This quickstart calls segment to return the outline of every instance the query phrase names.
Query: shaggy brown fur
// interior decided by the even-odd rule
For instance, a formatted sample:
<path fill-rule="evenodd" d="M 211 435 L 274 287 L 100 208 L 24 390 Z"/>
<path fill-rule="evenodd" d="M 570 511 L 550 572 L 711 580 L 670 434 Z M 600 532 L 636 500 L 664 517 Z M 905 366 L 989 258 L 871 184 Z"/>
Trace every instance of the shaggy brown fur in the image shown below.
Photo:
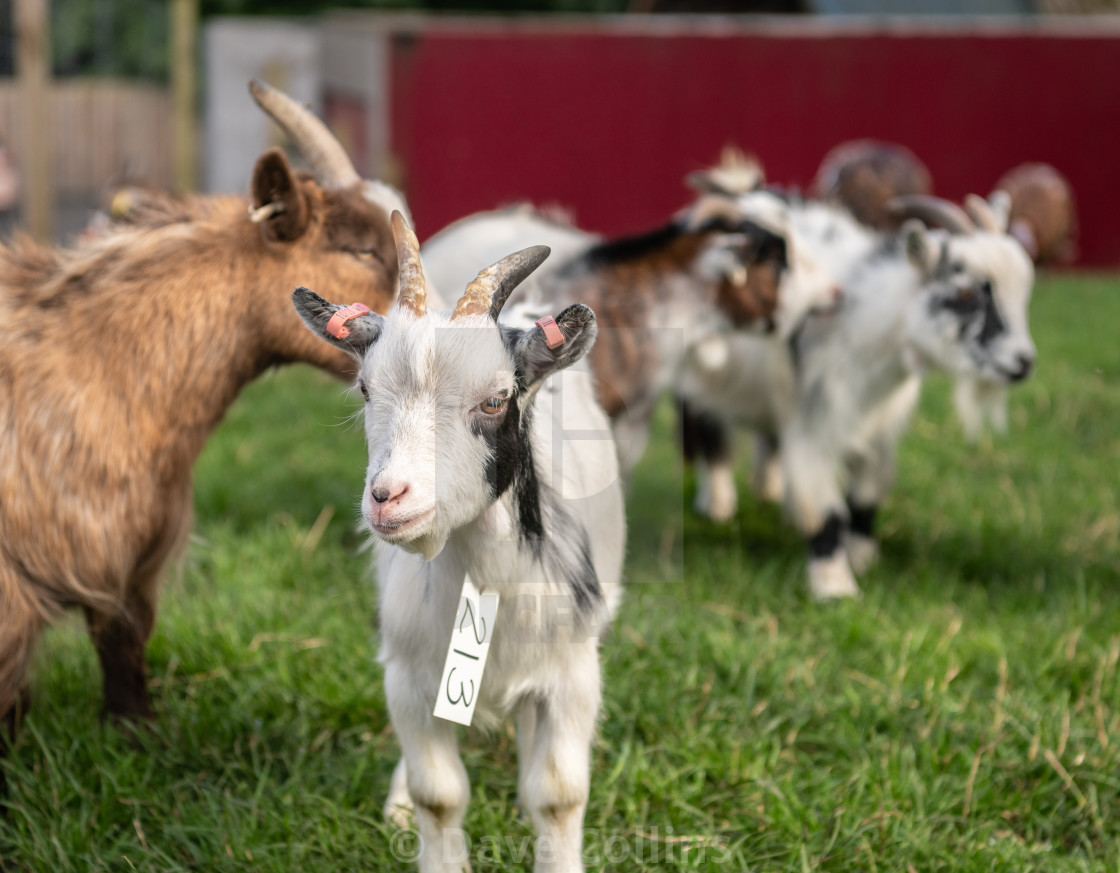
<path fill-rule="evenodd" d="M 886 206 L 892 198 L 902 195 L 930 194 L 932 190 L 931 176 L 927 168 L 909 149 L 897 144 L 871 141 L 845 142 L 831 150 L 822 161 L 814 183 L 817 195 L 824 199 L 834 200 L 847 208 L 857 220 L 866 225 L 881 230 L 895 230 L 899 225 L 899 218 Z"/>
<path fill-rule="evenodd" d="M 306 174 L 293 172 L 279 150 L 272 150 L 259 159 L 253 177 L 253 205 L 283 202 L 283 211 L 262 223 L 251 223 L 245 198 L 216 197 L 184 199 L 182 215 L 165 210 L 158 220 L 115 228 L 71 251 L 50 250 L 22 238 L 0 249 L 0 734 L 26 709 L 26 670 L 41 631 L 68 608 L 82 608 L 103 668 L 105 712 L 114 716 L 148 718 L 152 713 L 146 688 L 144 649 L 154 621 L 161 568 L 183 541 L 191 524 L 191 465 L 243 385 L 273 365 L 303 360 L 343 377 L 352 374 L 351 357 L 309 334 L 288 301 L 296 285 L 331 288 L 337 296 L 386 312 L 394 297 L 397 277 L 395 249 L 386 214 L 363 197 L 358 185 L 342 190 L 323 189 Z"/>
<path fill-rule="evenodd" d="M 588 356 L 597 379 L 600 402 L 612 419 L 626 411 L 632 416 L 652 406 L 659 388 L 654 379 L 662 366 L 663 344 L 654 341 L 654 333 L 662 328 L 655 310 L 679 303 L 682 287 L 698 307 L 718 308 L 735 327 L 769 322 L 778 305 L 778 280 L 786 264 L 784 246 L 773 234 L 744 225 L 734 228 L 745 236 L 738 260 L 747 268 L 745 285 L 727 279 L 698 282 L 696 263 L 714 236 L 731 228 L 711 225 L 693 231 L 674 224 L 646 236 L 603 243 L 541 281 L 554 285 L 564 299 L 583 302 L 595 311 L 600 330 L 598 340 Z"/>
<path fill-rule="evenodd" d="M 995 187 L 1008 193 L 1011 198 L 1009 231 L 1022 241 L 1037 264 L 1048 265 L 1068 263 L 1076 258 L 1077 217 L 1073 191 L 1067 180 L 1054 167 L 1044 164 L 1022 164 L 1005 174 L 997 183 Z"/>

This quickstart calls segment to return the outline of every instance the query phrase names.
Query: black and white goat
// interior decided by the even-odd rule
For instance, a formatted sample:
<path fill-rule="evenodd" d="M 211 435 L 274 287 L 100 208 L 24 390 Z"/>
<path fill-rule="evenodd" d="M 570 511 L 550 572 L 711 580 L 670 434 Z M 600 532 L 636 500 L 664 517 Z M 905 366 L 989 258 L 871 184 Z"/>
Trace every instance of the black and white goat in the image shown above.
<path fill-rule="evenodd" d="M 809 310 L 835 305 L 838 292 L 830 274 L 820 269 L 791 227 L 785 203 L 762 191 L 735 200 L 706 193 L 664 226 L 638 236 L 606 241 L 523 207 L 476 214 L 452 224 L 427 242 L 422 251 L 425 269 L 438 287 L 458 287 L 480 267 L 502 252 L 539 240 L 553 247 L 553 259 L 518 291 L 512 304 L 527 313 L 547 313 L 577 300 L 595 310 L 601 335 L 589 358 L 600 400 L 612 421 L 624 476 L 628 475 L 644 450 L 656 401 L 675 382 L 683 357 L 692 353 L 702 360 L 722 352 L 721 334 L 740 329 L 788 336 Z"/>
<path fill-rule="evenodd" d="M 820 260 L 836 272 L 845 294 L 842 306 L 831 317 L 810 319 L 788 345 L 739 335 L 730 338 L 726 366 L 717 369 L 689 363 L 678 389 L 686 411 L 685 433 L 694 437 L 691 450 L 705 461 L 698 497 L 701 509 L 727 517 L 735 506 L 728 427 L 743 422 L 756 431 L 756 484 L 769 496 L 782 496 L 794 521 L 809 540 L 809 582 L 812 595 L 821 599 L 857 595 L 854 574 L 870 564 L 878 552 L 873 533 L 875 514 L 893 482 L 897 444 L 918 398 L 923 374 L 935 368 L 952 374 L 975 393 L 999 394 L 1008 384 L 1027 377 L 1036 358 L 1026 319 L 1034 275 L 1030 259 L 1020 244 L 1006 233 L 1006 197 L 994 197 L 992 203 L 970 197 L 967 213 L 946 202 L 921 197 L 902 204 L 912 212 L 953 231 L 931 230 L 911 217 L 896 236 L 879 237 L 859 227 L 848 215 L 819 203 L 794 209 L 794 221 Z"/>
<path fill-rule="evenodd" d="M 394 775 L 385 812 L 400 823 L 413 815 L 421 837 L 420 870 L 457 871 L 468 866 L 461 824 L 470 794 L 452 723 L 433 716 L 433 705 L 452 680 L 441 673 L 466 580 L 505 601 L 492 626 L 485 678 L 478 687 L 455 689 L 456 702 L 470 695 L 476 722 L 489 727 L 517 713 L 521 796 L 538 829 L 535 871 L 581 871 L 582 819 L 589 792 L 589 754 L 600 702 L 598 637 L 618 606 L 625 534 L 622 494 L 611 432 L 586 369 L 563 370 L 586 356 L 597 336 L 595 316 L 586 305 L 569 305 L 550 324 L 499 324 L 498 317 L 509 294 L 549 253 L 543 245 L 510 255 L 477 275 L 451 313 L 427 311 L 427 290 L 415 236 L 398 213 L 393 216 L 401 275 L 401 299 L 390 315 L 357 314 L 301 288 L 292 297 L 301 316 L 314 333 L 359 357 L 369 461 L 362 501 L 363 521 L 378 538 L 381 650 L 388 706 L 404 754 Z"/>

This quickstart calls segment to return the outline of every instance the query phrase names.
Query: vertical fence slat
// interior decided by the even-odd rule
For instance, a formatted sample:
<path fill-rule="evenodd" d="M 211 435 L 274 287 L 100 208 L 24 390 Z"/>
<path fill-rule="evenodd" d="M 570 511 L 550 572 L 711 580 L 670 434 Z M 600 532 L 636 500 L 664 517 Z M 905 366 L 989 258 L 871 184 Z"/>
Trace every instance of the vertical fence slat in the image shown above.
<path fill-rule="evenodd" d="M 133 173 L 158 186 L 170 189 L 174 181 L 170 151 L 172 119 L 171 95 L 167 89 L 147 84 L 113 80 L 76 79 L 52 82 L 48 94 L 48 111 L 51 122 L 51 172 L 57 196 L 76 199 L 96 196 L 110 179 L 120 172 Z M 24 147 L 18 136 L 19 100 L 16 85 L 11 79 L 0 79 L 0 134 L 19 167 L 25 166 L 22 153 Z"/>

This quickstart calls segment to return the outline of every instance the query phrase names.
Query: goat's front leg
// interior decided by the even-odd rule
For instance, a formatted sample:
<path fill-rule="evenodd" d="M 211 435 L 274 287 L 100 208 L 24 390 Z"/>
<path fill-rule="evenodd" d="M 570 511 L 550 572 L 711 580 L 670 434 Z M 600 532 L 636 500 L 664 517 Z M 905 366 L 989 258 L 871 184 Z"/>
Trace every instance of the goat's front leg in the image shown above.
<path fill-rule="evenodd" d="M 696 494 L 693 507 L 697 513 L 718 522 L 727 522 L 735 516 L 737 509 L 737 489 L 734 472 L 735 460 L 731 427 L 719 417 L 705 411 L 696 410 L 684 398 L 677 398 L 680 418 L 682 450 L 686 461 L 694 465 L 696 473 Z"/>
<path fill-rule="evenodd" d="M 842 545 L 848 522 L 847 509 L 837 477 L 838 460 L 826 448 L 793 433 L 782 442 L 782 465 L 787 484 L 788 507 L 798 528 L 808 538 L 809 552 L 808 568 L 810 593 L 813 598 L 823 600 L 858 596 L 859 590 Z"/>
<path fill-rule="evenodd" d="M 755 433 L 753 443 L 752 486 L 759 497 L 774 503 L 781 503 L 785 492 L 785 482 L 781 467 L 780 448 L 777 436 L 759 431 Z"/>
<path fill-rule="evenodd" d="M 920 394 L 920 380 L 911 377 L 870 415 L 873 424 L 861 438 L 862 450 L 848 458 L 848 488 L 846 497 L 850 522 L 844 544 L 850 563 L 856 573 L 862 573 L 874 563 L 878 556 L 878 545 L 875 535 L 876 514 L 894 484 L 897 464 L 897 446 Z"/>
<path fill-rule="evenodd" d="M 531 814 L 537 833 L 534 873 L 579 873 L 584 869 L 582 859 L 582 826 L 589 793 L 590 773 L 590 750 L 599 703 L 600 681 L 597 653 L 592 650 L 585 666 L 569 681 L 579 687 L 561 699 L 525 701 L 519 720 L 520 790 L 521 801 Z"/>
<path fill-rule="evenodd" d="M 458 751 L 454 725 L 431 715 L 431 700 L 416 691 L 421 685 L 414 680 L 410 672 L 395 662 L 390 662 L 385 668 L 385 690 L 393 726 L 402 747 L 403 760 L 395 773 L 390 799 L 397 808 L 401 807 L 398 780 L 403 777 L 420 841 L 419 866 L 421 873 L 459 873 L 470 870 L 468 844 L 461 826 L 469 798 L 469 781 Z"/>
<path fill-rule="evenodd" d="M 849 524 L 843 544 L 852 569 L 858 574 L 863 573 L 873 565 L 878 557 L 879 550 L 875 532 L 876 517 L 880 506 L 893 484 L 895 465 L 895 454 L 893 442 L 876 440 L 870 447 L 870 451 L 849 461 L 849 485 L 846 500 L 849 513 Z"/>

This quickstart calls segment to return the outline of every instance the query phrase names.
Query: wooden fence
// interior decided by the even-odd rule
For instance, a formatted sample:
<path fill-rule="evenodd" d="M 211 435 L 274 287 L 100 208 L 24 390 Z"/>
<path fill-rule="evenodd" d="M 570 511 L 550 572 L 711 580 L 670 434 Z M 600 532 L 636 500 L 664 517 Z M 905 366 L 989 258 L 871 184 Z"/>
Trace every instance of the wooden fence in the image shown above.
<path fill-rule="evenodd" d="M 170 188 L 173 180 L 172 113 L 170 91 L 160 86 L 115 80 L 75 80 L 55 82 L 50 90 L 51 160 L 53 186 L 57 197 L 86 197 L 96 194 L 109 180 L 122 175 Z M 15 80 L 1 79 L 0 84 L 0 137 L 20 167 L 23 143 L 19 134 L 21 111 Z"/>

